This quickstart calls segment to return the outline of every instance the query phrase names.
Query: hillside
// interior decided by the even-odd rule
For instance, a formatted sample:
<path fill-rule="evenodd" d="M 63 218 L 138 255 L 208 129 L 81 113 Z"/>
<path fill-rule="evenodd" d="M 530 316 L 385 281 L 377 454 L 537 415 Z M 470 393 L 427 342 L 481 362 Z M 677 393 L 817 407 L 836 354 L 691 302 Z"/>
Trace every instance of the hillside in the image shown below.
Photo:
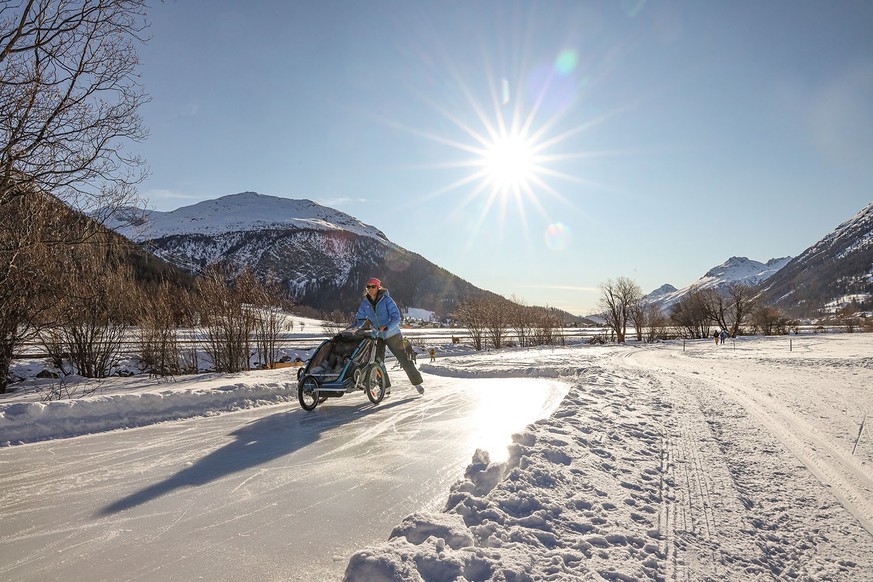
<path fill-rule="evenodd" d="M 812 316 L 827 310 L 826 305 L 840 306 L 853 300 L 866 309 L 873 307 L 873 218 L 873 202 L 791 261 L 762 286 L 761 298 L 795 316 Z"/>

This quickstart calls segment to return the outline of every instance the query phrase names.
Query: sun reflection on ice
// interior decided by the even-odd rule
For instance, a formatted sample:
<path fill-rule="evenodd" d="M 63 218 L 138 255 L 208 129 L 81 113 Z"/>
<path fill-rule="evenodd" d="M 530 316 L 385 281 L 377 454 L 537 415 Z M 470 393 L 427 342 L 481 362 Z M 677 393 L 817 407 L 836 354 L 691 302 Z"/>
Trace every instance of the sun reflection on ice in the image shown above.
<path fill-rule="evenodd" d="M 548 380 L 515 379 L 476 379 L 472 387 L 479 396 L 476 407 L 470 417 L 470 423 L 477 428 L 470 437 L 469 445 L 472 450 L 481 449 L 487 451 L 492 462 L 502 462 L 508 459 L 508 448 L 512 441 L 512 435 L 521 431 L 531 423 L 551 415 L 566 394 L 567 386 L 559 382 Z M 519 406 L 520 402 L 539 400 L 527 398 L 532 391 L 549 390 L 550 388 L 555 396 L 546 400 L 537 406 Z M 547 388 L 546 383 L 555 385 Z"/>

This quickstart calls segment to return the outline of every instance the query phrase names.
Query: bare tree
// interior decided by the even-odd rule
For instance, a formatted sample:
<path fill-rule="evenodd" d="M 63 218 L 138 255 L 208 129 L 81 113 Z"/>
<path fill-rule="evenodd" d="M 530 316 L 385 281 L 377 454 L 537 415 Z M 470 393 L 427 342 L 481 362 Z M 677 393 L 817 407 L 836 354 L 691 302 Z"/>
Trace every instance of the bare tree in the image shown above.
<path fill-rule="evenodd" d="M 765 335 L 785 335 L 794 323 L 781 312 L 778 308 L 767 305 L 758 305 L 751 313 L 751 323 L 754 329 Z"/>
<path fill-rule="evenodd" d="M 138 58 L 133 46 L 141 41 L 145 26 L 145 0 L 24 0 L 0 3 L 0 306 L 0 393 L 5 392 L 11 357 L 19 343 L 32 336 L 43 309 L 52 303 L 51 255 L 57 246 L 86 240 L 72 235 L 76 232 L 58 228 L 57 198 L 81 209 L 114 208 L 135 200 L 135 185 L 146 175 L 143 161 L 123 151 L 125 142 L 146 136 L 137 110 L 146 98 L 134 76 Z M 78 231 L 81 236 L 93 231 Z"/>
<path fill-rule="evenodd" d="M 352 320 L 352 316 L 339 310 L 334 310 L 331 312 L 320 316 L 322 320 L 322 330 L 327 334 L 332 336 L 340 333 L 343 329 L 347 328 Z"/>
<path fill-rule="evenodd" d="M 220 266 L 211 266 L 204 270 L 196 282 L 198 318 L 203 329 L 203 349 L 212 360 L 215 371 L 222 372 L 236 372 L 249 369 L 250 365 L 249 341 L 253 326 L 252 318 L 239 294 L 228 285 L 228 275 L 225 269 Z"/>
<path fill-rule="evenodd" d="M 143 139 L 146 134 L 137 111 L 146 98 L 137 80 L 136 69 L 139 60 L 134 45 L 142 41 L 147 24 L 145 20 L 145 0 L 23 0 L 17 3 L 5 2 L 0 8 L 0 195 L 0 206 L 28 192 L 39 191 L 49 192 L 77 207 L 115 207 L 133 196 L 132 186 L 144 177 L 144 165 L 140 159 L 124 151 L 124 142 Z"/>
<path fill-rule="evenodd" d="M 542 307 L 533 308 L 532 314 L 534 319 L 531 335 L 531 343 L 534 345 L 552 345 L 564 343 L 564 337 L 562 332 L 563 320 L 555 309 L 546 306 Z"/>
<path fill-rule="evenodd" d="M 708 288 L 695 290 L 693 301 L 698 302 L 710 323 L 728 332 L 732 338 L 739 334 L 741 326 L 748 317 L 755 304 L 755 290 L 750 286 L 738 283 L 732 283 L 722 289 Z"/>
<path fill-rule="evenodd" d="M 627 277 L 619 277 L 615 280 L 610 279 L 600 285 L 601 291 L 600 306 L 607 324 L 615 333 L 617 342 L 622 344 L 625 340 L 627 325 L 630 318 L 630 307 L 638 302 L 642 296 L 642 291 L 637 283 Z"/>
<path fill-rule="evenodd" d="M 262 367 L 273 368 L 278 358 L 279 350 L 278 346 L 279 334 L 291 328 L 294 323 L 284 315 L 292 306 L 290 301 L 285 300 L 281 285 L 274 280 L 263 283 L 252 277 L 248 294 L 249 303 L 254 316 L 255 338 L 258 354 L 258 362 Z"/>
<path fill-rule="evenodd" d="M 659 339 L 663 339 L 667 336 L 669 323 L 669 318 L 663 312 L 659 306 L 655 304 L 645 304 L 643 310 L 643 317 L 645 321 L 646 337 L 646 342 L 652 342 Z"/>
<path fill-rule="evenodd" d="M 732 311 L 732 324 L 729 332 L 731 337 L 737 337 L 743 324 L 749 318 L 757 303 L 755 289 L 747 285 L 736 283 L 728 286 L 727 291 L 728 297 L 730 298 Z"/>
<path fill-rule="evenodd" d="M 500 349 L 505 345 L 509 319 L 505 304 L 495 298 L 487 298 L 483 300 L 482 308 L 485 316 L 485 325 L 488 338 L 495 349 Z"/>
<path fill-rule="evenodd" d="M 139 325 L 140 347 L 140 358 L 144 369 L 157 376 L 174 376 L 184 369 L 182 351 L 179 340 L 180 327 L 186 320 L 186 306 L 190 300 L 187 296 L 188 292 L 183 289 L 176 288 L 165 282 L 158 285 L 156 289 L 139 291 L 138 300 L 143 307 Z"/>
<path fill-rule="evenodd" d="M 14 354 L 22 343 L 34 339 L 44 312 L 52 303 L 48 298 L 58 292 L 57 261 L 51 261 L 51 248 L 44 240 L 61 230 L 61 219 L 58 214 L 50 212 L 48 198 L 41 196 L 18 197 L 0 208 L 0 394 L 6 392 L 10 366 Z"/>
<path fill-rule="evenodd" d="M 648 324 L 647 317 L 648 312 L 646 309 L 646 305 L 642 300 L 642 295 L 628 305 L 628 320 L 634 327 L 637 341 L 643 341 L 643 333 Z"/>

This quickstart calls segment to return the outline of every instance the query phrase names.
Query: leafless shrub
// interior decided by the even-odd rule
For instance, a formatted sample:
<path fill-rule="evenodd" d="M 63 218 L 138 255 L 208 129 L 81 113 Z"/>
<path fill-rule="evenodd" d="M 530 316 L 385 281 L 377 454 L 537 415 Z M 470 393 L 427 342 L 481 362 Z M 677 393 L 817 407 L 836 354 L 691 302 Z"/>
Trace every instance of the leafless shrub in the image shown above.
<path fill-rule="evenodd" d="M 139 301 L 143 306 L 139 329 L 140 360 L 142 369 L 156 376 L 173 376 L 182 372 L 184 367 L 182 352 L 179 339 L 180 328 L 185 318 L 185 307 L 189 300 L 187 291 L 172 286 L 164 281 L 155 289 L 139 293 Z"/>
<path fill-rule="evenodd" d="M 44 347 L 55 362 L 69 361 L 70 370 L 86 377 L 101 378 L 110 375 L 117 364 L 129 329 L 137 316 L 135 302 L 130 301 L 137 291 L 130 267 L 121 265 L 112 252 L 112 247 L 105 239 L 103 234 L 98 233 L 91 237 L 93 243 L 76 247 L 69 256 L 70 262 L 63 276 L 65 292 L 55 298 L 55 302 L 47 312 L 53 325 L 40 331 Z"/>
<path fill-rule="evenodd" d="M 38 386 L 36 389 L 40 396 L 41 402 L 47 402 L 68 399 L 68 400 L 82 398 L 92 395 L 99 390 L 99 385 L 91 383 L 77 382 L 71 382 L 66 379 L 60 379 L 58 382 L 49 384 L 45 386 Z"/>

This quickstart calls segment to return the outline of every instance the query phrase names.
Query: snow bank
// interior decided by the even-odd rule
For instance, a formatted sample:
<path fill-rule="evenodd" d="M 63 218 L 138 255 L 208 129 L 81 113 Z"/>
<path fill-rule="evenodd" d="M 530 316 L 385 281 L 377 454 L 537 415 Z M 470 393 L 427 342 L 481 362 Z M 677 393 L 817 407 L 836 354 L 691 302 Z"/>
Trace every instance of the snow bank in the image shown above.
<path fill-rule="evenodd" d="M 137 427 L 164 421 L 207 415 L 296 400 L 296 383 L 245 383 L 219 385 L 205 389 L 169 389 L 157 392 L 122 393 L 48 402 L 18 402 L 0 405 L 0 447 L 54 438 L 63 438 L 116 429 Z"/>

